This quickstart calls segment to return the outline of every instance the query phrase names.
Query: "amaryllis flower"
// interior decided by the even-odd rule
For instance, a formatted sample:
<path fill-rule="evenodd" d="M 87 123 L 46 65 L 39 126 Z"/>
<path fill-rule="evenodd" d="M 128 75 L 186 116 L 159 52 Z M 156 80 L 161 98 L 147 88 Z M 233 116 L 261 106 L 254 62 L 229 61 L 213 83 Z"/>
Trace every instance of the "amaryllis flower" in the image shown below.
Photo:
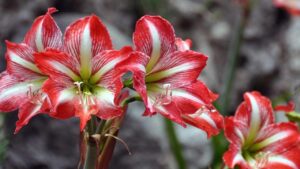
<path fill-rule="evenodd" d="M 225 120 L 225 134 L 230 143 L 230 147 L 223 157 L 226 164 L 231 168 L 238 166 L 242 169 L 296 169 L 300 168 L 300 156 L 298 155 L 300 151 L 299 147 L 300 143 L 300 135 L 297 126 L 293 123 L 288 122 L 286 123 L 275 123 L 274 121 L 272 105 L 269 99 L 256 92 L 247 92 L 244 96 L 245 101 L 239 106 L 234 117 L 230 117 Z"/>
<path fill-rule="evenodd" d="M 112 50 L 112 43 L 108 31 L 99 18 L 94 15 L 82 18 L 76 21 L 67 28 L 64 37 L 63 51 L 55 50 L 50 49 L 35 55 L 35 60 L 41 71 L 51 77 L 43 84 L 43 89 L 48 95 L 53 107 L 52 112 L 50 115 L 57 118 L 64 119 L 76 116 L 80 118 L 80 126 L 81 130 L 85 127 L 86 123 L 91 117 L 91 115 L 95 115 L 102 119 L 112 118 L 121 115 L 122 109 L 116 103 L 117 98 L 122 86 L 118 86 L 114 79 L 114 68 L 116 64 L 123 60 L 131 51 L 131 47 L 125 47 L 119 51 Z"/>
<path fill-rule="evenodd" d="M 179 38 L 176 38 L 173 28 L 169 22 L 158 16 L 144 16 L 137 22 L 135 31 L 133 35 L 133 41 L 136 51 L 130 55 L 130 57 L 121 63 L 122 68 L 120 68 L 121 74 L 127 71 L 133 72 L 133 82 L 125 81 L 125 85 L 129 86 L 133 83 L 133 87 L 141 96 L 146 106 L 146 110 L 144 115 L 153 115 L 159 113 L 168 118 L 184 126 L 188 123 L 197 127 L 203 129 L 207 132 L 208 136 L 217 134 L 222 125 L 222 118 L 212 105 L 212 102 L 218 97 L 207 88 L 205 84 L 197 80 L 200 73 L 206 64 L 207 57 L 200 53 L 190 50 L 191 40 L 184 41 Z"/>
<path fill-rule="evenodd" d="M 23 42 L 18 44 L 7 41 L 6 43 L 7 47 L 6 55 L 7 65 L 7 70 L 0 74 L 0 111 L 9 112 L 19 108 L 19 113 L 18 115 L 19 119 L 16 124 L 16 133 L 20 130 L 22 126 L 26 125 L 33 116 L 46 111 L 49 107 L 47 97 L 47 95 L 40 90 L 43 83 L 48 77 L 40 71 L 35 64 L 33 56 L 33 52 L 39 52 L 43 51 L 48 47 L 60 49 L 61 45 L 61 39 L 62 33 L 51 16 L 51 14 L 57 10 L 53 8 L 49 8 L 48 12 L 44 15 L 37 18 L 30 29 L 27 33 Z"/>
<path fill-rule="evenodd" d="M 285 9 L 293 15 L 300 15 L 300 0 L 273 0 L 274 4 L 278 7 L 283 8 Z"/>

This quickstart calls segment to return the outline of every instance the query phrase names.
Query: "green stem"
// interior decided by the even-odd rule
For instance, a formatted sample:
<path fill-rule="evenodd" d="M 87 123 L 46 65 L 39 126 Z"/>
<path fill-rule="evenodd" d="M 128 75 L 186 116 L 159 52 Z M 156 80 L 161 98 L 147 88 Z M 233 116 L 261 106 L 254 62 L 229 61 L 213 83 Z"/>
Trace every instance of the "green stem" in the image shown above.
<path fill-rule="evenodd" d="M 171 150 L 176 161 L 178 166 L 178 169 L 187 169 L 186 164 L 182 150 L 182 147 L 177 137 L 175 128 L 173 122 L 168 119 L 164 119 L 166 132 L 167 132 L 168 137 Z"/>
<path fill-rule="evenodd" d="M 96 116 L 95 118 L 94 116 L 87 122 L 87 126 L 86 130 L 88 133 L 88 135 L 86 143 L 86 147 L 87 147 L 86 151 L 86 155 L 84 164 L 83 169 L 95 169 L 96 165 L 98 152 L 97 145 L 96 141 L 91 137 L 94 133 Z"/>
<path fill-rule="evenodd" d="M 88 142 L 86 156 L 86 160 L 84 164 L 84 169 L 94 169 L 96 168 L 96 164 L 98 152 L 97 146 L 95 145 L 89 144 Z"/>
<path fill-rule="evenodd" d="M 249 18 L 251 2 L 249 2 L 248 7 L 244 7 L 242 13 L 243 11 L 243 13 L 238 22 L 235 33 L 231 42 L 229 50 L 228 55 L 229 62 L 225 71 L 224 82 L 225 83 L 220 100 L 221 102 L 221 112 L 224 116 L 227 112 L 228 104 L 230 104 L 230 96 L 232 88 L 232 87 L 235 77 L 236 64 L 237 62 L 243 40 L 244 32 L 246 26 Z"/>

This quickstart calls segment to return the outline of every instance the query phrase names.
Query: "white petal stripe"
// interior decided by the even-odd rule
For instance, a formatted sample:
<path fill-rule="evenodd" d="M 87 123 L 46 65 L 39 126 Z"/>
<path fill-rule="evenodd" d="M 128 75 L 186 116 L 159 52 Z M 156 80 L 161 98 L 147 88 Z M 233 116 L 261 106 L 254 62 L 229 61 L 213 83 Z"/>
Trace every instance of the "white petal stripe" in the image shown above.
<path fill-rule="evenodd" d="M 160 53 L 161 47 L 161 43 L 160 36 L 157 29 L 156 29 L 155 25 L 151 22 L 146 20 L 146 22 L 149 28 L 150 33 L 152 40 L 152 50 L 151 54 L 150 59 L 146 67 L 146 71 L 149 72 L 150 72 L 158 61 L 160 57 L 161 51 Z"/>
<path fill-rule="evenodd" d="M 188 62 L 190 63 L 185 63 L 178 66 L 173 67 L 169 69 L 164 70 L 156 73 L 150 74 L 146 77 L 146 82 L 153 82 L 169 77 L 178 73 L 183 72 L 196 68 L 199 64 L 198 64 L 194 62 Z"/>
<path fill-rule="evenodd" d="M 112 70 L 115 66 L 117 64 L 121 61 L 122 61 L 122 58 L 117 58 L 112 60 L 106 64 L 92 76 L 90 81 L 93 83 L 94 83 L 100 80 L 102 76 L 108 72 L 108 71 Z"/>
<path fill-rule="evenodd" d="M 84 79 L 88 79 L 91 74 L 91 67 L 92 49 L 92 41 L 90 33 L 90 26 L 91 25 L 87 24 L 83 31 L 81 38 L 80 47 L 80 58 L 81 68 L 80 72 L 82 76 Z"/>
<path fill-rule="evenodd" d="M 9 54 L 11 61 L 12 61 L 24 67 L 37 73 L 41 73 L 41 72 L 35 64 L 31 62 L 24 59 L 13 52 L 9 52 Z"/>
<path fill-rule="evenodd" d="M 50 61 L 50 63 L 53 67 L 54 68 L 58 71 L 67 75 L 71 78 L 76 81 L 80 80 L 80 77 L 76 75 L 73 71 L 64 65 L 56 61 Z"/>
<path fill-rule="evenodd" d="M 246 140 L 246 144 L 248 144 L 252 142 L 255 138 L 260 127 L 261 123 L 261 118 L 258 104 L 255 98 L 255 97 L 250 94 L 247 94 L 248 99 L 249 98 L 251 106 L 251 116 L 250 127 L 248 137 Z"/>
<path fill-rule="evenodd" d="M 256 151 L 261 149 L 267 146 L 276 142 L 281 142 L 279 141 L 289 136 L 290 134 L 290 132 L 284 131 L 282 132 L 280 132 L 260 142 L 255 144 L 256 145 L 251 146 L 251 150 Z"/>
<path fill-rule="evenodd" d="M 38 52 L 40 52 L 44 51 L 43 38 L 42 40 L 43 36 L 42 28 L 43 22 L 45 20 L 42 20 L 39 25 L 37 31 L 35 39 L 35 41 Z"/>
<path fill-rule="evenodd" d="M 269 157 L 268 161 L 269 163 L 282 164 L 290 167 L 294 169 L 298 169 L 298 168 L 294 162 L 282 156 L 272 156 L 270 157 Z"/>
<path fill-rule="evenodd" d="M 176 96 L 185 98 L 191 100 L 200 104 L 205 104 L 202 100 L 189 93 L 182 90 L 172 90 L 172 96 Z"/>

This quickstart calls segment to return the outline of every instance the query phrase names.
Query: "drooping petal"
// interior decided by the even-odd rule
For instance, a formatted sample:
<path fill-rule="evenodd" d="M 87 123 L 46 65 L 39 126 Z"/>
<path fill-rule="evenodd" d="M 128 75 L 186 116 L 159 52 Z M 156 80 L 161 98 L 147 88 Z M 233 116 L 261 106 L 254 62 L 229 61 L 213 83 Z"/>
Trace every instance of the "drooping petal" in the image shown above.
<path fill-rule="evenodd" d="M 259 151 L 268 152 L 274 154 L 279 154 L 286 151 L 297 144 L 300 144 L 300 137 L 299 132 L 297 126 L 293 123 L 288 122 L 290 123 L 285 123 L 273 124 L 268 126 L 261 130 L 252 146 L 248 149 L 251 151 Z"/>
<path fill-rule="evenodd" d="M 240 149 L 234 145 L 230 145 L 229 150 L 223 155 L 223 159 L 225 163 L 228 167 L 233 168 L 236 166 L 239 166 L 240 168 L 241 169 L 251 169 L 251 168 L 247 162 L 242 155 L 242 153 Z"/>
<path fill-rule="evenodd" d="M 62 34 L 59 28 L 54 20 L 51 15 L 53 13 L 57 11 L 55 8 L 49 8 L 47 13 L 45 15 L 41 16 L 36 19 L 35 20 L 32 26 L 25 36 L 24 40 L 24 44 L 25 43 L 29 46 L 35 51 L 39 52 L 43 51 L 48 47 L 52 48 L 59 49 L 62 47 Z"/>
<path fill-rule="evenodd" d="M 295 110 L 295 103 L 291 101 L 286 105 L 278 105 L 275 107 L 275 111 L 282 111 L 287 113 L 291 112 Z"/>
<path fill-rule="evenodd" d="M 255 139 L 260 130 L 264 127 L 274 122 L 273 111 L 271 103 L 269 99 L 263 96 L 258 92 L 246 92 L 244 96 L 245 100 L 237 110 L 236 112 L 235 119 L 244 123 L 248 125 L 248 135 L 246 139 L 246 143 L 244 144 L 251 144 Z"/>
<path fill-rule="evenodd" d="M 64 82 L 60 83 L 51 79 L 47 79 L 43 85 L 43 90 L 48 96 L 51 102 L 52 107 L 53 106 L 51 111 L 49 115 L 56 118 L 61 119 L 66 119 L 74 116 L 75 114 L 75 107 L 74 102 L 76 99 L 77 95 L 75 87 L 72 83 Z"/>
<path fill-rule="evenodd" d="M 7 64 L 7 71 L 11 74 L 19 78 L 19 79 L 26 80 L 34 79 L 39 77 L 42 76 L 41 72 L 35 64 L 34 62 L 33 53 L 34 52 L 30 47 L 23 43 L 19 44 L 14 43 L 7 41 L 6 40 L 7 50 L 6 54 Z"/>
<path fill-rule="evenodd" d="M 23 126 L 27 125 L 31 118 L 39 114 L 44 113 L 45 108 L 44 106 L 48 103 L 44 103 L 48 101 L 46 99 L 47 95 L 46 94 L 42 94 L 39 99 L 41 100 L 34 100 L 30 98 L 23 104 L 21 106 L 19 110 L 18 116 L 18 120 L 16 123 L 15 135 L 17 133 L 18 133 Z"/>
<path fill-rule="evenodd" d="M 79 71 L 79 64 L 75 58 L 63 52 L 57 50 L 51 49 L 49 49 L 44 52 L 36 53 L 34 55 L 36 64 L 43 73 L 48 75 L 49 76 L 54 80 L 59 82 L 60 81 L 70 80 L 71 81 L 78 81 L 80 80 Z"/>
<path fill-rule="evenodd" d="M 192 41 L 189 39 L 183 40 L 180 38 L 176 38 L 176 42 L 175 40 L 176 46 L 178 51 L 183 51 L 190 50 L 190 49 L 192 45 Z"/>
<path fill-rule="evenodd" d="M 72 56 L 77 58 L 81 66 L 80 71 L 81 76 L 87 81 L 92 72 L 92 58 L 99 54 L 101 51 L 108 50 L 112 49 L 112 43 L 108 32 L 105 26 L 97 16 L 93 15 L 91 16 L 85 17 L 76 21 L 67 28 L 65 33 L 64 40 L 66 52 Z"/>
<path fill-rule="evenodd" d="M 9 112 L 17 109 L 18 108 L 27 100 L 28 96 L 28 91 L 30 90 L 34 91 L 38 90 L 41 86 L 44 80 L 45 79 L 39 79 L 27 81 L 22 81 L 17 78 L 13 76 L 8 74 L 7 72 L 3 72 L 0 76 L 0 110 L 5 112 Z"/>
<path fill-rule="evenodd" d="M 151 74 L 147 74 L 146 78 L 146 82 L 148 83 L 155 82 L 166 84 L 171 84 L 172 88 L 176 88 L 181 86 L 185 86 L 190 84 L 196 81 L 203 68 L 205 67 L 207 59 L 207 57 L 203 54 L 191 51 L 178 51 L 178 52 L 171 53 L 169 58 L 162 58 L 157 64 L 157 69 L 153 70 Z"/>
<path fill-rule="evenodd" d="M 128 58 L 121 62 L 116 66 L 117 68 L 116 77 L 121 78 L 124 74 L 128 72 L 132 72 L 133 76 L 133 88 L 139 93 L 145 104 L 147 108 L 151 108 L 151 104 L 149 104 L 147 93 L 146 91 L 147 91 L 146 87 L 145 80 L 146 73 L 145 66 L 148 62 L 149 61 L 149 57 L 146 55 L 140 52 L 133 52 Z"/>
<path fill-rule="evenodd" d="M 151 57 L 146 67 L 147 72 L 151 72 L 155 67 L 159 60 L 163 58 L 168 57 L 168 55 L 176 50 L 175 40 L 175 36 L 173 28 L 171 24 L 166 20 L 158 16 L 148 16 L 148 15 L 143 17 L 137 22 L 134 34 L 133 35 L 133 39 L 136 50 L 144 53 Z"/>

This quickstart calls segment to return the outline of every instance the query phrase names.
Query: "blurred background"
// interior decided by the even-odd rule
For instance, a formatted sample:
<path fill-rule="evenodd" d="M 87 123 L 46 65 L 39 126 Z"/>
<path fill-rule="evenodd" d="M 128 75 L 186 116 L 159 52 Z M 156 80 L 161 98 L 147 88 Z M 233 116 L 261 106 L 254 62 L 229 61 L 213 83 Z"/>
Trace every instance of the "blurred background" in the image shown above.
<path fill-rule="evenodd" d="M 136 21 L 145 14 L 160 15 L 168 19 L 174 26 L 177 36 L 192 39 L 193 43 L 192 49 L 203 53 L 209 56 L 208 64 L 200 77 L 214 92 L 221 93 L 225 84 L 224 73 L 229 62 L 230 45 L 236 33 L 236 29 L 242 13 L 241 7 L 235 0 L 0 0 L 0 68 L 2 72 L 5 68 L 5 40 L 20 42 L 36 17 L 45 13 L 48 7 L 56 7 L 59 11 L 53 15 L 62 30 L 73 21 L 79 18 L 93 13 L 99 16 L 108 26 L 115 48 L 131 44 L 131 38 Z M 243 32 L 244 39 L 236 59 L 236 68 L 231 92 L 229 92 L 226 115 L 232 115 L 240 102 L 245 91 L 257 90 L 272 98 L 275 104 L 294 98 L 298 106 L 300 98 L 297 92 L 300 82 L 300 18 L 292 16 L 285 11 L 274 6 L 271 0 L 259 0 L 247 20 L 247 24 Z M 79 127 L 77 118 L 64 121 L 51 119 L 43 115 L 33 118 L 29 124 L 21 130 L 19 134 L 13 136 L 17 112 L 0 115 L 0 169 L 76 169 L 79 158 Z M 110 169 L 176 169 L 176 163 L 170 150 L 167 136 L 165 132 L 162 117 L 158 115 L 150 118 L 141 116 L 144 108 L 138 102 L 129 106 L 129 111 L 119 135 L 128 145 L 132 153 L 131 157 L 124 146 L 118 142 Z M 207 139 L 205 133 L 191 127 L 185 129 L 176 125 L 176 130 L 180 142 L 182 146 L 187 168 L 192 169 L 208 169 L 214 161 L 214 154 L 218 148 L 213 141 Z"/>

